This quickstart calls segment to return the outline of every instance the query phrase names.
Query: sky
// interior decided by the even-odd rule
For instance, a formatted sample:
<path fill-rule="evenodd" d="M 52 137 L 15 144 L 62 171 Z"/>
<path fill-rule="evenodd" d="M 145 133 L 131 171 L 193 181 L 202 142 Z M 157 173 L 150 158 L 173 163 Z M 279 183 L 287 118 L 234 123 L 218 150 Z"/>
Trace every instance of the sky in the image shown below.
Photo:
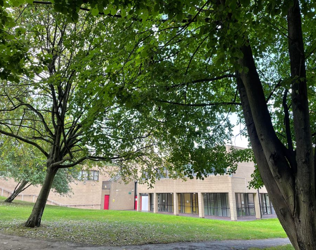
<path fill-rule="evenodd" d="M 232 145 L 242 147 L 243 147 L 247 148 L 249 143 L 247 138 L 243 136 L 240 135 L 241 131 L 242 131 L 247 128 L 241 124 L 238 124 L 240 125 L 236 125 L 233 129 L 233 134 L 235 135 L 231 138 L 232 142 Z M 237 119 L 238 119 L 236 114 L 232 114 L 229 118 L 232 123 L 235 124 L 237 123 Z"/>

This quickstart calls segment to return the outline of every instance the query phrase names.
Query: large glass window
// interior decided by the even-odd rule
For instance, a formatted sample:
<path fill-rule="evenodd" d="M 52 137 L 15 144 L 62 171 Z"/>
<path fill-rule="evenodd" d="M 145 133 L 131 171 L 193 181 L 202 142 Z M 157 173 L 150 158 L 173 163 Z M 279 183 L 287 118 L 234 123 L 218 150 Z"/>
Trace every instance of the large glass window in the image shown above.
<path fill-rule="evenodd" d="M 163 169 L 158 169 L 156 175 L 157 178 L 160 179 L 169 178 L 169 172 L 167 168 L 165 167 L 161 168 Z"/>
<path fill-rule="evenodd" d="M 237 212 L 237 216 L 254 216 L 255 214 L 254 195 L 255 194 L 241 193 L 236 193 L 236 198 Z"/>
<path fill-rule="evenodd" d="M 204 215 L 229 217 L 230 215 L 230 211 L 228 198 L 228 194 L 226 193 L 205 193 L 204 195 L 203 193 L 204 203 L 204 213 L 206 214 Z"/>
<path fill-rule="evenodd" d="M 261 211 L 263 215 L 275 214 L 274 209 L 267 193 L 263 193 L 265 194 L 260 194 L 260 199 Z"/>
<path fill-rule="evenodd" d="M 157 179 L 169 178 L 169 172 L 167 168 L 165 167 L 161 168 L 151 169 L 146 169 L 142 171 L 142 179 L 151 179 L 153 177 Z"/>
<path fill-rule="evenodd" d="M 149 195 L 150 203 L 150 211 L 153 212 L 154 210 L 154 196 L 151 192 Z"/>
<path fill-rule="evenodd" d="M 172 213 L 173 211 L 173 194 L 167 193 L 159 193 L 161 194 L 157 194 L 158 202 L 158 211 L 161 212 L 167 212 Z"/>
<path fill-rule="evenodd" d="M 179 209 L 179 213 L 185 213 L 198 214 L 198 194 L 196 193 L 185 193 L 181 194 L 178 194 Z"/>
<path fill-rule="evenodd" d="M 98 181 L 99 179 L 99 171 L 95 170 L 84 170 L 80 171 L 78 176 L 78 180 L 86 181 L 89 180 Z"/>

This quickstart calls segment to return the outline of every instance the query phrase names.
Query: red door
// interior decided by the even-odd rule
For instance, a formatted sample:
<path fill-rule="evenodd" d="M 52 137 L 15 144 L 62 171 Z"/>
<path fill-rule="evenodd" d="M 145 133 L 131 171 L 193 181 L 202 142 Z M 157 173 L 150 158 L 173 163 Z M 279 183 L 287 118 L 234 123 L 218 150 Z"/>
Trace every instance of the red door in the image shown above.
<path fill-rule="evenodd" d="M 105 195 L 104 198 L 104 210 L 108 210 L 109 208 L 109 195 Z"/>
<path fill-rule="evenodd" d="M 137 210 L 137 196 L 135 196 L 134 209 L 135 210 Z"/>

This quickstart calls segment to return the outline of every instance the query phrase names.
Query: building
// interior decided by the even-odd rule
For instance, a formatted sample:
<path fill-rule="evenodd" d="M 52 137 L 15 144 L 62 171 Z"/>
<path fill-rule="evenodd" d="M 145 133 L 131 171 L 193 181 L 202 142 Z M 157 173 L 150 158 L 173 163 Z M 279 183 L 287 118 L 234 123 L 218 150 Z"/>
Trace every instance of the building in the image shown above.
<path fill-rule="evenodd" d="M 155 213 L 162 212 L 176 215 L 183 214 L 197 215 L 202 218 L 207 217 L 213 218 L 220 217 L 225 217 L 234 220 L 241 219 L 246 216 L 252 216 L 259 219 L 268 215 L 273 217 L 274 211 L 265 187 L 259 190 L 249 189 L 248 184 L 251 179 L 251 175 L 254 170 L 254 162 L 243 162 L 238 164 L 238 168 L 235 174 L 220 176 L 211 175 L 203 180 L 191 179 L 184 181 L 180 179 L 175 180 L 167 178 L 163 178 L 157 181 L 152 189 L 148 189 L 147 185 L 139 185 L 137 190 L 139 199 L 137 211 L 150 211 Z M 230 146 L 226 146 L 228 151 Z"/>
<path fill-rule="evenodd" d="M 218 176 L 211 175 L 203 180 L 195 179 L 187 179 L 189 180 L 163 178 L 157 181 L 152 188 L 148 188 L 147 184 L 137 184 L 133 182 L 126 184 L 118 180 L 111 179 L 109 175 L 105 174 L 101 174 L 98 170 L 83 170 L 79 176 L 78 180 L 71 184 L 73 194 L 64 196 L 51 192 L 48 198 L 48 204 L 52 204 L 70 207 L 85 208 L 119 210 L 133 210 L 158 213 L 167 213 L 177 215 L 192 215 L 201 217 L 229 219 L 234 220 L 242 219 L 246 216 L 254 218 L 260 218 L 275 215 L 273 207 L 270 201 L 265 187 L 259 190 L 249 189 L 248 184 L 251 179 L 251 175 L 254 170 L 254 163 L 250 162 L 243 162 L 238 164 L 238 168 L 235 174 Z M 11 179 L 5 180 L 0 177 L 0 196 L 9 196 L 14 189 L 17 183 Z M 32 186 L 23 192 L 18 198 L 22 200 L 35 202 L 40 187 L 34 187 Z M 231 146 L 227 146 L 228 151 Z"/>
<path fill-rule="evenodd" d="M 135 210 L 135 184 L 134 182 L 127 184 L 124 183 L 119 180 L 115 181 L 106 173 L 102 173 L 98 170 L 82 170 L 77 180 L 70 184 L 72 192 L 66 195 L 61 195 L 55 192 L 51 191 L 48 198 L 47 204 L 78 208 L 121 210 Z M 12 193 L 17 184 L 12 178 L 4 178 L 0 176 L 0 195 L 7 197 Z M 16 199 L 31 202 L 35 202 L 40 191 L 40 185 L 36 186 L 31 186 L 21 193 Z"/>

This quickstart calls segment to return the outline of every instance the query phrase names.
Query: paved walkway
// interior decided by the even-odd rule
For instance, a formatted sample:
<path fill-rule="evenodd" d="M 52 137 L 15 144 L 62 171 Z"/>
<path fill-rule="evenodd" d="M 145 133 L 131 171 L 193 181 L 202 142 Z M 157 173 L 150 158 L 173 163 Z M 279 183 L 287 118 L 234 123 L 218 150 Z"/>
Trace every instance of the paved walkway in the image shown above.
<path fill-rule="evenodd" d="M 290 241 L 288 239 L 280 238 L 275 239 L 255 240 L 235 240 L 219 241 L 201 242 L 197 242 L 162 244 L 137 245 L 131 246 L 114 247 L 100 246 L 88 246 L 72 243 L 63 242 L 59 242 L 40 240 L 8 235 L 0 234 L 0 250 L 30 250 L 28 249 L 36 250 L 83 250 L 197 250 L 201 249 L 216 250 L 228 250 L 247 249 L 253 247 L 261 248 L 282 245 L 290 244 Z"/>

